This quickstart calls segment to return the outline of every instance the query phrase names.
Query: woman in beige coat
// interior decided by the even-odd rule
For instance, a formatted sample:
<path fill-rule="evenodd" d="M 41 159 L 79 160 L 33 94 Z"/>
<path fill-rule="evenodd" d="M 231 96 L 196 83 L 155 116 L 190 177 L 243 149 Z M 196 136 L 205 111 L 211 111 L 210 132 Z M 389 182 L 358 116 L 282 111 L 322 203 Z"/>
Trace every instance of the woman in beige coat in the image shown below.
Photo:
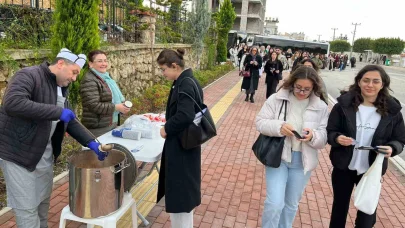
<path fill-rule="evenodd" d="M 325 147 L 327 139 L 326 127 L 328 118 L 328 112 L 327 105 L 320 98 L 322 92 L 320 79 L 316 71 L 310 67 L 302 66 L 295 70 L 279 91 L 269 97 L 256 118 L 256 126 L 258 131 L 264 135 L 276 137 L 286 137 L 282 154 L 282 161 L 279 168 L 266 167 L 266 195 L 262 220 L 262 228 L 291 227 L 303 192 L 312 172 L 318 164 L 318 150 Z M 284 108 L 280 111 L 284 99 L 287 104 L 287 110 L 284 114 Z M 292 131 L 295 131 L 302 136 L 302 139 L 297 138 Z M 286 121 L 284 121 L 284 115 L 286 115 Z"/>

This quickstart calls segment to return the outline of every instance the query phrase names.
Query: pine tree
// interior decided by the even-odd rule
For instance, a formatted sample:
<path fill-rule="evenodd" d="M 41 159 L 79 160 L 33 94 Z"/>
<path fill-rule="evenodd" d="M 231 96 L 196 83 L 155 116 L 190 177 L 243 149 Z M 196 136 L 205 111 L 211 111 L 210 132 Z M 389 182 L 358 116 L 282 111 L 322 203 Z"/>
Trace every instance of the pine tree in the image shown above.
<path fill-rule="evenodd" d="M 217 54 L 217 61 L 220 62 L 225 62 L 227 57 L 227 48 L 228 34 L 232 27 L 233 27 L 234 21 L 236 18 L 236 14 L 233 6 L 231 2 L 231 0 L 224 0 L 222 4 L 220 6 L 220 10 L 218 13 L 217 21 L 218 27 L 218 33 Z"/>
<path fill-rule="evenodd" d="M 56 56 L 61 48 L 67 48 L 77 54 L 82 53 L 87 55 L 91 51 L 100 47 L 100 37 L 98 29 L 98 16 L 100 0 L 56 0 L 56 5 L 53 17 L 54 25 L 52 29 L 53 30 L 53 34 L 51 42 L 53 55 Z M 70 90 L 70 95 L 69 99 L 74 109 L 79 101 L 79 93 L 78 89 L 80 84 L 81 77 L 79 77 L 76 82 L 72 83 Z"/>
<path fill-rule="evenodd" d="M 208 8 L 208 4 L 207 0 L 199 0 L 193 2 L 193 11 L 190 18 L 191 23 L 193 27 L 192 36 L 194 40 L 193 43 L 193 48 L 196 54 L 197 58 L 197 68 L 201 67 L 200 66 L 200 60 L 202 55 L 203 49 L 204 44 L 203 43 L 205 35 L 206 35 L 210 25 L 211 18 L 211 14 Z"/>

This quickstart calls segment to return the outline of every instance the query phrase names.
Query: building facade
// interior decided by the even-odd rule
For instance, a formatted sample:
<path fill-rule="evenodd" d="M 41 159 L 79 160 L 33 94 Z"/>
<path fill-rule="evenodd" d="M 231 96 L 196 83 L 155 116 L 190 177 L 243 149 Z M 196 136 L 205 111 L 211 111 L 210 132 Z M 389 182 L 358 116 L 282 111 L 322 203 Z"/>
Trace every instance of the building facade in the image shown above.
<path fill-rule="evenodd" d="M 265 13 L 266 4 L 267 0 L 231 0 L 235 10 L 237 16 L 235 20 L 234 25 L 232 29 L 233 30 L 244 32 L 248 34 L 263 34 L 264 31 Z M 209 0 L 209 7 L 214 12 L 219 9 L 219 4 L 224 0 Z"/>
<path fill-rule="evenodd" d="M 281 34 L 279 35 L 285 37 L 296 40 L 305 40 L 306 36 L 305 38 L 305 33 L 301 32 L 297 33 L 298 32 L 289 33 L 285 32 L 287 33 Z"/>
<path fill-rule="evenodd" d="M 278 25 L 277 25 L 279 22 L 278 18 L 276 18 L 266 17 L 265 19 L 264 30 L 263 34 L 266 35 L 277 35 L 278 33 Z"/>

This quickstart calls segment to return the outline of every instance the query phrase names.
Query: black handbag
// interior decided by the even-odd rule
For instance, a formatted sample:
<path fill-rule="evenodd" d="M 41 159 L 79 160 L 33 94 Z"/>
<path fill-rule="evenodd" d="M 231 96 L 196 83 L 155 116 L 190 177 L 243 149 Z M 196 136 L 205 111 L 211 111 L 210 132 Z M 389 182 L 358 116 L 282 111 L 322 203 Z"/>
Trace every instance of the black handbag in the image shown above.
<path fill-rule="evenodd" d="M 279 167 L 281 163 L 281 158 L 284 145 L 285 137 L 279 137 L 267 136 L 263 134 L 260 134 L 257 139 L 253 145 L 252 149 L 255 155 L 260 162 L 264 165 L 275 168 Z M 287 100 L 283 100 L 283 103 L 280 109 L 279 114 L 279 118 L 284 105 L 284 121 L 286 121 Z"/>
<path fill-rule="evenodd" d="M 201 113 L 201 121 L 197 124 L 193 122 L 180 134 L 180 139 L 182 147 L 187 150 L 197 147 L 201 145 L 213 137 L 217 135 L 216 130 L 215 124 L 208 108 L 202 101 L 202 98 L 199 92 L 196 84 L 193 79 L 189 78 L 194 84 L 199 98 L 202 105 L 202 107 L 197 103 L 193 97 L 188 94 L 184 92 L 179 92 L 179 94 L 183 94 L 189 97 L 193 101 L 200 111 L 195 114 Z"/>

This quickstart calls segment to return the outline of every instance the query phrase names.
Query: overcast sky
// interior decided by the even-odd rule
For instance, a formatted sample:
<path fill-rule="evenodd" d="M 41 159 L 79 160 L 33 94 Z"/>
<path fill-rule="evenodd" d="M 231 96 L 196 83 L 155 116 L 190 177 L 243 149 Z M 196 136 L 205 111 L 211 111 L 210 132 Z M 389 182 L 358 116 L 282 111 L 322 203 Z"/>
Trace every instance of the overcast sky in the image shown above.
<path fill-rule="evenodd" d="M 377 38 L 384 37 L 399 37 L 405 41 L 405 0 L 314 0 L 305 1 L 301 0 L 267 0 L 266 13 L 266 17 L 278 17 L 279 21 L 278 28 L 280 33 L 289 32 L 303 32 L 311 39 L 318 39 L 318 34 L 322 35 L 320 40 L 332 40 L 333 34 L 332 28 L 339 28 L 336 31 L 336 36 L 340 36 L 340 34 L 347 35 L 351 43 L 354 27 L 353 23 L 362 23 L 357 27 L 356 38 L 365 37 Z"/>

